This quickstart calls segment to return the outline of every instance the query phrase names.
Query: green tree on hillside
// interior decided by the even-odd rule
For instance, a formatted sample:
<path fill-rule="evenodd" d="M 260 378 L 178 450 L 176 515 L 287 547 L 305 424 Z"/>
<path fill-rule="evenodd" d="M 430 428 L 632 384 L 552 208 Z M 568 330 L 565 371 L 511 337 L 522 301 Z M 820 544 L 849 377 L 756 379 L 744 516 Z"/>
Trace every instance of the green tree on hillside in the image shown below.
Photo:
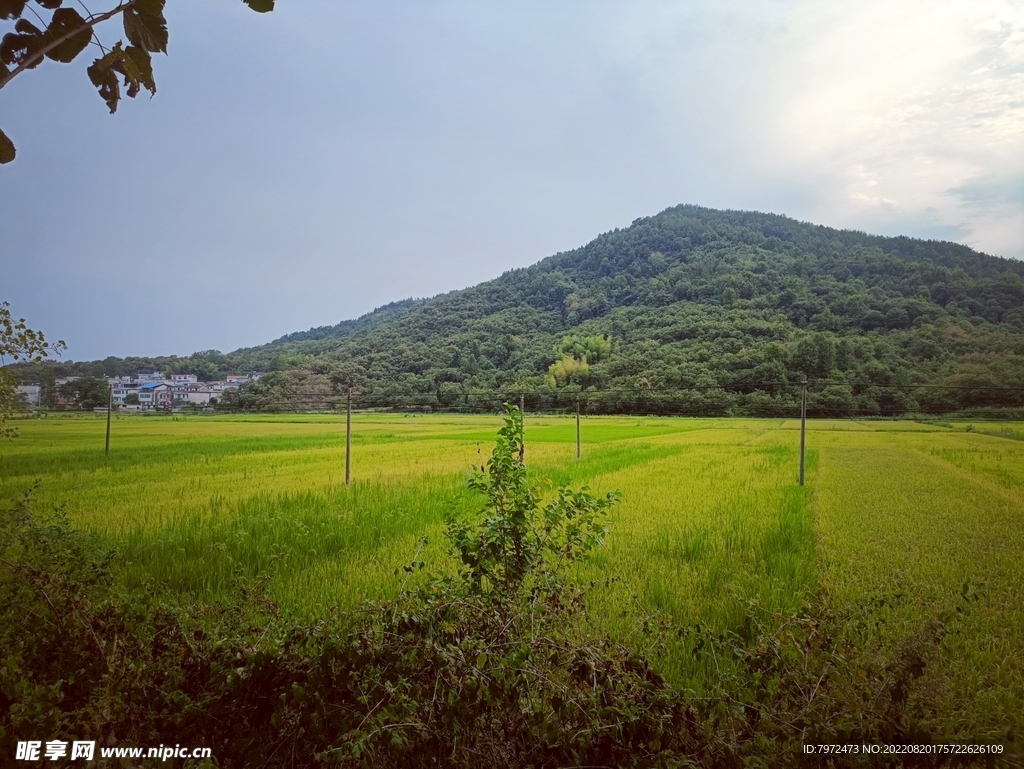
<path fill-rule="evenodd" d="M 836 357 L 836 351 L 835 344 L 829 334 L 816 332 L 801 339 L 798 343 L 791 359 L 791 366 L 796 372 L 814 378 L 827 378 L 835 367 Z"/>
<path fill-rule="evenodd" d="M 581 360 L 585 360 L 589 363 L 593 364 L 607 358 L 611 354 L 612 342 L 608 334 L 581 337 L 577 336 L 569 336 L 563 337 L 560 347 L 560 352 Z"/>
<path fill-rule="evenodd" d="M 548 367 L 548 382 L 557 387 L 563 387 L 569 385 L 588 386 L 592 381 L 590 365 L 607 358 L 611 352 L 612 343 L 608 334 L 587 336 L 565 336 L 557 348 L 560 357 Z"/>
<path fill-rule="evenodd" d="M 586 358 L 578 359 L 571 356 L 563 356 L 549 367 L 548 371 L 550 383 L 557 387 L 563 387 L 569 385 L 578 385 L 582 387 L 588 385 L 590 378 L 590 368 Z"/>
<path fill-rule="evenodd" d="M 89 410 L 95 408 L 107 406 L 109 397 L 108 385 L 105 380 L 93 377 L 81 377 L 61 385 L 58 392 L 65 400 L 69 401 L 78 408 Z"/>

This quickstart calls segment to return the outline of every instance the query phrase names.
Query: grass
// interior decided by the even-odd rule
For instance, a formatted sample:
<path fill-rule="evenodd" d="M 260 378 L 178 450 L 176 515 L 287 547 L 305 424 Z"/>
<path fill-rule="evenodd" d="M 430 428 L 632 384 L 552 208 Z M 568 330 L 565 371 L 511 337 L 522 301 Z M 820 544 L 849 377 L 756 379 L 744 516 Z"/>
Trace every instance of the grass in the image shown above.
<path fill-rule="evenodd" d="M 853 612 L 875 602 L 880 632 L 893 642 L 961 604 L 965 590 L 979 599 L 956 619 L 944 641 L 925 716 L 940 734 L 965 739 L 1004 739 L 1021 731 L 1020 703 L 1024 700 L 1024 448 L 1021 425 L 824 421 L 808 423 L 807 486 L 796 485 L 799 423 L 793 420 L 752 420 L 584 417 L 582 460 L 575 460 L 575 422 L 567 417 L 527 417 L 527 463 L 536 478 L 623 493 L 614 513 L 607 545 L 579 570 L 578 579 L 600 585 L 589 598 L 596 622 L 615 636 L 639 644 L 631 596 L 645 609 L 722 631 L 740 629 L 750 611 L 787 613 L 816 598 L 837 610 Z M 37 481 L 39 505 L 67 505 L 73 521 L 108 538 L 118 549 L 117 574 L 124 588 L 140 596 L 218 597 L 236 576 L 272 575 L 271 590 L 286 610 L 313 617 L 396 592 L 395 569 L 412 559 L 422 536 L 430 538 L 423 560 L 442 566 L 441 530 L 446 512 L 470 513 L 480 504 L 464 488 L 465 471 L 487 458 L 499 418 L 488 416 L 407 416 L 366 413 L 354 418 L 353 485 L 344 486 L 344 420 L 330 415 L 280 415 L 264 417 L 133 417 L 114 420 L 112 455 L 103 456 L 104 420 L 92 416 L 20 421 L 21 438 L 0 448 L 0 494 L 9 499 Z M 651 649 L 661 670 L 680 685 L 699 690 L 710 672 L 682 640 Z"/>

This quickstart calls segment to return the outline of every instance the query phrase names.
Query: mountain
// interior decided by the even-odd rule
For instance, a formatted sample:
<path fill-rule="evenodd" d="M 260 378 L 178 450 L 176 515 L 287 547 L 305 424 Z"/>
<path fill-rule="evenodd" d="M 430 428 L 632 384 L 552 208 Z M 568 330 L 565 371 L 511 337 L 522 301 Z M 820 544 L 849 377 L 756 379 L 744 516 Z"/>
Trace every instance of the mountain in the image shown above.
<path fill-rule="evenodd" d="M 152 359 L 153 366 L 205 375 L 266 368 L 276 372 L 242 391 L 242 403 L 250 406 L 325 405 L 338 393 L 354 385 L 368 402 L 472 405 L 481 391 L 530 392 L 537 403 L 583 390 L 591 407 L 613 410 L 635 406 L 638 397 L 652 409 L 696 413 L 769 413 L 792 409 L 802 376 L 812 379 L 811 407 L 822 413 L 929 411 L 1024 405 L 1023 393 L 984 388 L 1024 388 L 1024 262 L 984 255 L 956 243 L 881 237 L 798 222 L 785 216 L 680 205 L 602 235 L 581 248 L 561 253 L 476 286 L 426 299 L 395 302 L 355 320 L 285 336 L 266 345 L 222 355 L 213 351 L 179 359 Z M 146 367 L 141 359 L 75 365 L 79 373 L 128 373 L 111 367 Z"/>

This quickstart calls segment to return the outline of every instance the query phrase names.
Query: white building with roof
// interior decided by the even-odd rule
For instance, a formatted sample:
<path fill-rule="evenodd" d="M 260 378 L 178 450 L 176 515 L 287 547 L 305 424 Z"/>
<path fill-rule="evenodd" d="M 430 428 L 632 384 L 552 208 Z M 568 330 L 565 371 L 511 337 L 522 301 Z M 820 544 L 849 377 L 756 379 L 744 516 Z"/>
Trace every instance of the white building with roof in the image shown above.
<path fill-rule="evenodd" d="M 171 386 L 161 381 L 157 382 L 148 382 L 140 385 L 138 390 L 140 405 L 143 410 L 153 410 L 161 408 L 170 408 L 173 402 Z"/>
<path fill-rule="evenodd" d="M 213 394 L 210 389 L 205 383 L 193 382 L 185 385 L 174 386 L 172 394 L 174 406 L 179 407 L 190 403 L 202 406 L 208 406 Z"/>

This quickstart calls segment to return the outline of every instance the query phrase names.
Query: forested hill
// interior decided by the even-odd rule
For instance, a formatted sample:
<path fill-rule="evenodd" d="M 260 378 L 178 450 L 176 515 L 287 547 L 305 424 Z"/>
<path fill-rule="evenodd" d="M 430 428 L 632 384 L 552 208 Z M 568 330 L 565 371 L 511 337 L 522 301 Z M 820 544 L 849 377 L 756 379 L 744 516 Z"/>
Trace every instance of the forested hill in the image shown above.
<path fill-rule="evenodd" d="M 279 404 L 298 393 L 339 392 L 351 385 L 384 401 L 415 396 L 424 402 L 455 404 L 470 390 L 601 391 L 664 393 L 693 413 L 761 412 L 792 403 L 793 388 L 776 388 L 773 383 L 798 381 L 805 374 L 816 382 L 814 401 L 819 408 L 929 410 L 970 406 L 1021 405 L 1020 395 L 978 387 L 1024 387 L 1024 263 L 985 255 L 954 243 L 874 236 L 803 223 L 778 215 L 678 206 L 601 236 L 581 247 L 462 291 L 389 305 L 357 320 L 283 337 L 270 344 L 225 355 L 202 353 L 166 364 L 167 369 L 273 370 L 277 373 L 247 387 L 242 401 L 251 406 Z M 945 384 L 963 389 L 905 388 L 914 384 Z"/>

